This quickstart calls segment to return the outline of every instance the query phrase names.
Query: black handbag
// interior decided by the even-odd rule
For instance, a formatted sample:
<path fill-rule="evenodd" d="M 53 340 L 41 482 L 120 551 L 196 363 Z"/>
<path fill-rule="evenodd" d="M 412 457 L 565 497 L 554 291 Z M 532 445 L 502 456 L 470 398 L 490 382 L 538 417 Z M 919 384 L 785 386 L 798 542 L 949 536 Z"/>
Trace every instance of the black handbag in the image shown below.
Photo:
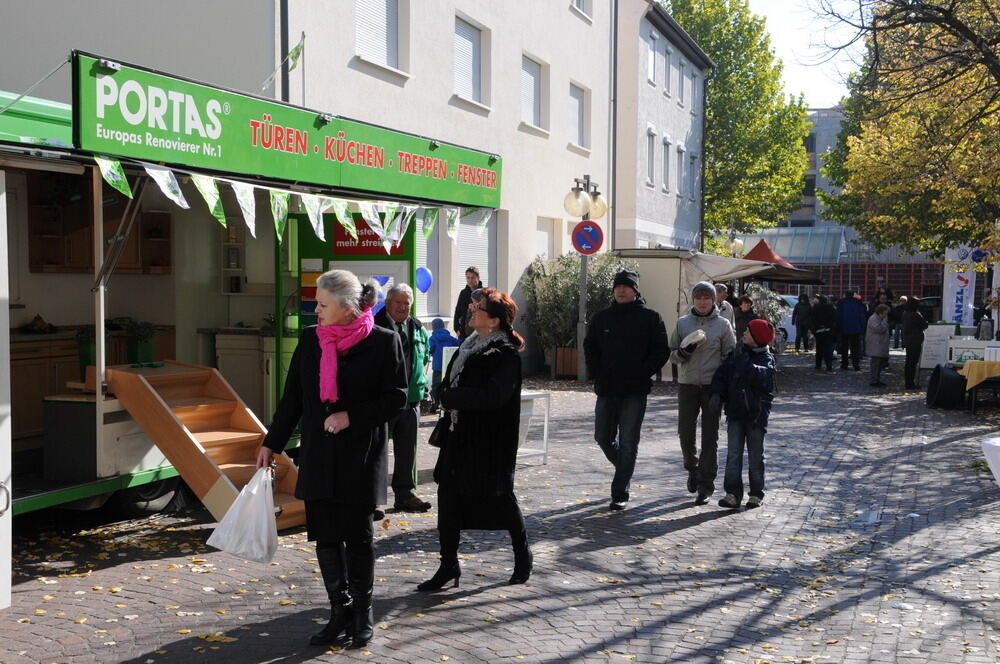
<path fill-rule="evenodd" d="M 451 431 L 451 419 L 449 411 L 445 411 L 438 420 L 428 439 L 428 444 L 435 447 L 441 448 L 445 446 Z"/>

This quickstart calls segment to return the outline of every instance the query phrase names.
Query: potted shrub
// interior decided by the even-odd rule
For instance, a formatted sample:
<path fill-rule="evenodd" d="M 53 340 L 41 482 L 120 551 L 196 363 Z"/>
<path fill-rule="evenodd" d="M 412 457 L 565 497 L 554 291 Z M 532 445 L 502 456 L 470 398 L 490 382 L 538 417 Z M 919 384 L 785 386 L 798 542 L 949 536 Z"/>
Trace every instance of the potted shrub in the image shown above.
<path fill-rule="evenodd" d="M 526 269 L 520 284 L 527 304 L 523 319 L 545 353 L 552 376 L 561 375 L 576 376 L 578 344 L 576 327 L 579 319 L 579 291 L 580 257 L 577 253 L 568 253 L 548 261 L 537 257 Z M 587 316 L 588 323 L 596 312 L 608 306 L 612 299 L 614 274 L 627 267 L 635 269 L 635 264 L 607 253 L 591 256 L 588 262 Z"/>
<path fill-rule="evenodd" d="M 133 322 L 127 328 L 127 344 L 129 363 L 140 363 L 153 361 L 153 337 L 155 333 L 155 328 L 153 324 L 148 322 Z"/>

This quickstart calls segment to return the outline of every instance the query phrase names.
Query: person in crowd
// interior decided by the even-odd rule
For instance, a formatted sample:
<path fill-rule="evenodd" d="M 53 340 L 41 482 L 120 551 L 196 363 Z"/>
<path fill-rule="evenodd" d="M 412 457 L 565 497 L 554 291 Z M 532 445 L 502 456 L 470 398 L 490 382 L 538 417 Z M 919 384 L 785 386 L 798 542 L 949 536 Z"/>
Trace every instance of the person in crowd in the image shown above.
<path fill-rule="evenodd" d="M 736 338 L 741 338 L 743 332 L 746 328 L 749 321 L 761 318 L 753 309 L 753 300 L 747 296 L 741 296 L 738 300 L 738 308 L 735 312 L 735 322 L 733 326 Z"/>
<path fill-rule="evenodd" d="M 733 306 L 728 300 L 728 287 L 722 283 L 717 283 L 715 286 L 717 293 L 717 300 L 716 304 L 719 309 L 720 316 L 729 321 L 731 325 L 735 325 L 735 312 Z"/>
<path fill-rule="evenodd" d="M 868 318 L 873 314 L 878 306 L 885 305 L 889 311 L 889 315 L 886 320 L 889 327 L 890 341 L 892 333 L 892 304 L 883 288 L 876 294 L 874 302 L 869 306 L 867 314 Z M 881 360 L 883 370 L 888 370 L 889 366 L 889 356 L 887 353 Z M 865 340 L 868 340 L 866 334 Z"/>
<path fill-rule="evenodd" d="M 429 351 L 432 357 L 432 370 L 431 399 L 434 405 L 434 410 L 437 410 L 438 404 L 437 392 L 442 379 L 444 348 L 461 345 L 461 340 L 449 333 L 445 326 L 443 319 L 435 317 L 432 321 L 432 332 L 429 339 Z"/>
<path fill-rule="evenodd" d="M 363 285 L 353 273 L 345 270 L 331 270 L 318 277 L 316 294 L 318 325 L 304 329 L 291 361 L 284 392 L 257 458 L 257 468 L 270 467 L 274 453 L 282 452 L 297 424 L 300 428 L 301 440 L 297 462 L 299 475 L 295 495 L 305 503 L 308 539 L 316 542 L 316 555 L 331 606 L 330 622 L 310 639 L 311 645 L 349 644 L 356 649 L 365 646 L 373 636 L 374 622 L 372 606 L 374 576 L 373 511 L 386 500 L 388 424 L 407 403 L 407 382 L 403 351 L 397 335 L 376 326 L 371 312 L 379 287 L 373 280 Z"/>
<path fill-rule="evenodd" d="M 668 341 L 665 326 L 660 314 L 646 306 L 639 292 L 639 274 L 626 268 L 618 273 L 613 282 L 613 303 L 593 316 L 584 341 L 585 359 L 589 374 L 593 377 L 597 400 L 595 408 L 595 439 L 615 470 L 611 485 L 610 510 L 624 509 L 630 497 L 629 486 L 634 470 L 647 399 L 651 386 L 651 376 L 663 366 L 669 355 Z"/>
<path fill-rule="evenodd" d="M 837 327 L 837 311 L 825 295 L 817 295 L 816 302 L 811 311 L 811 321 L 812 329 L 816 343 L 815 350 L 815 372 L 822 372 L 824 364 L 827 372 L 833 372 L 833 361 L 834 339 Z"/>
<path fill-rule="evenodd" d="M 761 506 L 764 496 L 764 442 L 773 396 L 775 368 L 773 356 L 769 353 L 769 345 L 774 337 L 774 330 L 768 321 L 759 319 L 750 321 L 738 347 L 732 351 L 725 362 L 716 370 L 711 386 L 713 402 L 724 402 L 727 419 L 728 447 L 723 485 L 726 495 L 717 503 L 723 508 L 738 509 L 742 501 L 744 486 L 742 479 L 743 457 L 746 450 L 749 467 L 749 492 L 746 507 L 750 509 Z"/>
<path fill-rule="evenodd" d="M 866 327 L 866 352 L 870 359 L 870 385 L 874 387 L 883 387 L 887 385 L 881 381 L 881 372 L 884 366 L 882 358 L 888 358 L 889 352 L 889 304 L 879 304 L 868 319 Z"/>
<path fill-rule="evenodd" d="M 472 292 L 485 287 L 480 278 L 479 267 L 471 266 L 465 270 L 465 285 L 459 294 L 453 318 L 453 325 L 455 332 L 460 339 L 466 339 L 472 331 L 469 326 L 470 306 L 472 302 Z"/>
<path fill-rule="evenodd" d="M 715 488 L 714 484 L 718 468 L 717 456 L 718 430 L 721 411 L 717 405 L 710 403 L 712 379 L 717 369 L 736 344 L 733 327 L 719 315 L 715 302 L 715 290 L 710 282 L 699 282 L 692 289 L 693 305 L 687 314 L 678 320 L 669 340 L 671 362 L 678 364 L 678 430 L 685 468 L 688 472 L 687 491 L 697 494 L 695 502 L 700 505 L 707 503 Z M 699 455 L 696 438 L 699 412 L 701 416 L 701 449 Z M 693 333 L 700 341 L 686 341 Z"/>
<path fill-rule="evenodd" d="M 385 305 L 375 317 L 375 324 L 397 334 L 403 350 L 408 384 L 407 406 L 390 423 L 389 432 L 393 442 L 394 465 L 391 483 L 394 496 L 394 507 L 397 511 L 412 512 L 426 512 L 432 505 L 416 495 L 417 477 L 416 451 L 420 412 L 420 402 L 424 399 L 429 382 L 426 369 L 430 356 L 428 349 L 428 335 L 421 322 L 411 314 L 414 297 L 411 287 L 404 283 L 397 283 L 386 292 Z"/>
<path fill-rule="evenodd" d="M 434 473 L 438 486 L 440 566 L 433 576 L 418 586 L 421 591 L 439 590 L 451 581 L 457 586 L 461 572 L 458 560 L 460 532 L 467 529 L 508 530 L 514 552 L 514 568 L 508 584 L 526 583 L 532 571 L 533 561 L 523 517 L 514 492 L 514 474 L 518 443 L 521 402 L 521 365 L 519 354 L 524 345 L 522 337 L 513 329 L 518 307 L 510 295 L 486 287 L 469 321 L 474 333 L 462 343 L 448 367 L 439 391 L 440 400 L 450 422 L 446 427 Z"/>
<path fill-rule="evenodd" d="M 919 310 L 920 299 L 914 296 L 909 298 L 904 306 L 902 317 L 902 336 L 906 354 L 904 369 L 904 384 L 906 389 L 915 389 L 919 387 L 917 380 L 924 337 L 924 331 L 928 328 L 928 323 Z"/>
<path fill-rule="evenodd" d="M 792 323 L 796 329 L 796 334 L 795 349 L 797 353 L 800 349 L 800 340 L 806 353 L 810 352 L 809 336 L 812 324 L 811 319 L 812 306 L 808 295 L 799 295 L 798 301 L 792 311 Z"/>
<path fill-rule="evenodd" d="M 890 330 L 892 337 L 892 347 L 898 350 L 901 346 L 902 338 L 902 317 L 908 298 L 904 295 L 899 297 L 895 304 L 891 306 L 889 319 L 890 325 Z"/>
<path fill-rule="evenodd" d="M 860 361 L 862 338 L 866 328 L 867 313 L 864 304 L 856 297 L 854 289 L 848 289 L 837 305 L 837 323 L 840 342 L 841 370 L 847 370 L 850 363 L 855 371 L 860 371 Z"/>

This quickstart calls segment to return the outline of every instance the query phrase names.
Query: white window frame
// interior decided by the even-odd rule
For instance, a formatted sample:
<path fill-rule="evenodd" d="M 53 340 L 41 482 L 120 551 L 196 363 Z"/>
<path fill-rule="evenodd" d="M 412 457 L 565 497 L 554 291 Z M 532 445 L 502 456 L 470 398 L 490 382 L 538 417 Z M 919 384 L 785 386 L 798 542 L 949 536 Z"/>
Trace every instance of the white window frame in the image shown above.
<path fill-rule="evenodd" d="M 550 66 L 540 59 L 529 53 L 522 53 L 520 87 L 521 121 L 518 127 L 548 138 L 550 125 L 549 116 L 549 78 Z M 525 69 L 526 61 L 538 67 L 538 76 L 535 82 L 535 94 L 534 105 L 538 113 L 537 118 L 524 118 L 524 96 L 527 73 Z"/>
<path fill-rule="evenodd" d="M 582 19 L 589 24 L 593 23 L 591 4 L 592 0 L 570 0 L 569 9 L 576 14 Z"/>
<path fill-rule="evenodd" d="M 404 81 L 409 79 L 409 0 L 375 0 L 376 5 L 384 2 L 394 4 L 394 7 L 387 7 L 386 20 L 383 30 L 395 33 L 385 35 L 386 53 L 376 52 L 365 43 L 362 31 L 362 24 L 365 18 L 365 5 L 372 0 L 355 0 L 355 56 L 360 62 L 403 79 Z M 394 21 L 392 15 L 393 10 L 395 14 Z"/>
<path fill-rule="evenodd" d="M 656 164 L 655 151 L 657 132 L 654 126 L 648 124 L 646 134 L 646 185 L 650 187 L 655 187 L 655 166 Z"/>
<path fill-rule="evenodd" d="M 456 12 L 453 31 L 453 98 L 474 110 L 490 112 L 491 82 L 491 32 L 482 24 L 460 12 Z M 461 24 L 471 27 L 478 36 L 478 62 L 475 61 L 477 43 L 473 42 L 472 47 L 472 71 L 471 92 L 459 91 L 459 63 L 457 55 L 458 35 Z M 479 86 L 478 93 L 476 89 L 477 73 Z"/>
<path fill-rule="evenodd" d="M 690 111 L 691 115 L 696 116 L 698 113 L 700 96 L 698 91 L 699 87 L 699 82 L 701 78 L 692 63 L 691 86 L 691 90 Z"/>
<path fill-rule="evenodd" d="M 650 31 L 649 38 L 647 56 L 647 81 L 651 86 L 656 87 L 656 73 L 657 47 L 659 35 L 655 31 Z"/>
<path fill-rule="evenodd" d="M 677 100 L 678 105 L 682 107 L 685 105 L 685 98 L 686 76 L 685 72 L 686 68 L 686 63 L 683 58 L 679 58 L 678 67 L 678 77 Z"/>
<path fill-rule="evenodd" d="M 672 141 L 668 136 L 664 136 L 662 140 L 663 148 L 663 152 L 662 169 L 663 173 L 662 178 L 662 190 L 665 194 L 670 192 L 670 183 L 671 171 L 670 164 L 672 148 Z"/>
<path fill-rule="evenodd" d="M 690 189 L 688 196 L 689 200 L 694 201 L 697 197 L 697 183 L 696 185 L 699 158 L 697 154 L 690 154 L 689 157 L 688 180 Z"/>
<path fill-rule="evenodd" d="M 590 109 L 591 93 L 590 89 L 570 79 L 569 87 L 570 111 L 571 119 L 575 108 L 575 99 L 573 95 L 574 88 L 581 92 L 578 120 L 579 124 L 577 136 L 571 135 L 568 147 L 578 152 L 585 151 L 589 156 L 591 143 L 590 126 Z"/>
<path fill-rule="evenodd" d="M 665 58 L 664 71 L 664 85 L 663 94 L 669 98 L 672 94 L 672 88 L 671 81 L 673 74 L 672 62 L 673 60 L 673 48 L 667 43 L 664 53 Z"/>
<path fill-rule="evenodd" d="M 686 149 L 683 144 L 678 144 L 676 148 L 677 154 L 677 170 L 676 168 L 677 187 L 676 192 L 678 197 L 684 197 L 684 172 Z"/>

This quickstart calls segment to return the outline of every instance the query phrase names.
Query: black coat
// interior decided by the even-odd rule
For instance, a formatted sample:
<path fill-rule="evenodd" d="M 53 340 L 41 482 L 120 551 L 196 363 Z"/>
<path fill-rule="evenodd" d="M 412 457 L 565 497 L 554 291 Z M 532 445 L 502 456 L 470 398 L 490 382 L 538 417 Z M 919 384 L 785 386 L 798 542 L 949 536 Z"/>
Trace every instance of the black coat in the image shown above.
<path fill-rule="evenodd" d="M 402 348 L 397 334 L 376 326 L 369 336 L 338 358 L 338 401 L 332 404 L 321 401 L 319 394 L 319 371 L 321 352 L 315 325 L 304 329 L 292 359 L 283 395 L 263 444 L 276 452 L 283 450 L 296 425 L 300 423 L 301 445 L 298 458 L 299 473 L 295 496 L 304 500 L 332 499 L 338 502 L 361 505 L 384 504 L 386 499 L 388 421 L 407 404 L 407 388 Z M 332 413 L 347 411 L 350 422 L 349 427 L 336 434 L 325 432 L 324 421 Z"/>
<path fill-rule="evenodd" d="M 812 329 L 815 334 L 821 330 L 825 330 L 835 335 L 837 327 L 837 311 L 835 307 L 829 303 L 815 305 L 812 309 Z"/>
<path fill-rule="evenodd" d="M 712 392 L 720 395 L 725 405 L 725 412 L 729 420 L 750 421 L 766 432 L 773 399 L 775 367 L 773 357 L 766 346 L 752 349 L 741 342 L 719 367 L 713 377 L 711 388 Z"/>
<path fill-rule="evenodd" d="M 588 371 L 594 380 L 596 395 L 603 396 L 645 395 L 649 393 L 652 385 L 651 376 L 663 366 L 670 354 L 669 341 L 663 320 L 659 313 L 637 300 L 626 304 L 615 303 L 594 315 L 588 329 L 584 344 L 585 357 Z"/>
<path fill-rule="evenodd" d="M 800 299 L 794 307 L 792 313 L 793 325 L 800 326 L 810 327 L 811 323 L 812 307 L 807 300 Z"/>
<path fill-rule="evenodd" d="M 915 310 L 904 310 L 902 313 L 902 339 L 905 346 L 910 347 L 915 347 L 921 345 L 924 340 L 924 330 L 928 329 L 928 324 L 921 313 Z"/>
<path fill-rule="evenodd" d="M 460 292 L 458 298 L 453 318 L 453 325 L 456 335 L 462 339 L 466 338 L 472 332 L 467 328 L 468 318 L 468 308 L 472 300 L 471 297 L 472 291 L 467 284 Z M 480 281 L 477 289 L 486 287 Z"/>
<path fill-rule="evenodd" d="M 741 308 L 737 307 L 735 311 L 735 318 L 734 322 L 735 336 L 737 344 L 741 343 L 742 335 L 747 328 L 750 321 L 761 318 L 752 308 L 748 311 L 744 312 Z"/>
<path fill-rule="evenodd" d="M 450 376 L 457 354 L 451 360 L 439 391 L 440 401 L 444 408 L 458 411 L 457 421 L 440 451 L 434 474 L 435 480 L 442 485 L 448 485 L 462 494 L 478 496 L 501 496 L 513 493 L 513 480 L 519 439 L 521 379 L 521 364 L 517 349 L 508 341 L 498 339 L 467 359 L 456 387 L 450 387 Z"/>

